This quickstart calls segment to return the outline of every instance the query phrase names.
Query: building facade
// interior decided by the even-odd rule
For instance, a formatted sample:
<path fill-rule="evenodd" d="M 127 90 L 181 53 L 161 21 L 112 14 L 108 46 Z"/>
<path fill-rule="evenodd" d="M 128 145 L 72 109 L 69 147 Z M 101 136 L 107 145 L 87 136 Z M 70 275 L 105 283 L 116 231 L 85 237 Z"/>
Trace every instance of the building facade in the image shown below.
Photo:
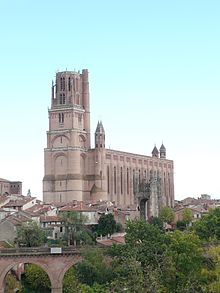
<path fill-rule="evenodd" d="M 43 182 L 43 198 L 45 202 L 69 202 L 74 200 L 83 201 L 109 200 L 113 202 L 118 206 L 127 207 L 138 203 L 139 185 L 144 181 L 150 184 L 151 194 L 147 205 L 152 207 L 148 212 L 148 216 L 158 214 L 158 210 L 162 205 L 173 206 L 174 200 L 173 161 L 166 159 L 166 150 L 163 144 L 159 150 L 155 146 L 152 152 L 152 156 L 141 155 L 109 149 L 105 148 L 105 132 L 102 122 L 99 121 L 95 132 L 95 144 L 94 148 L 91 147 L 90 136 L 90 104 L 88 70 L 83 68 L 82 72 L 69 71 L 59 72 L 56 75 L 56 82 L 52 83 L 51 106 L 49 110 L 49 131 L 47 131 L 47 146 L 44 151 L 45 166 Z"/>
<path fill-rule="evenodd" d="M 11 181 L 1 178 L 0 179 L 0 195 L 21 195 L 22 193 L 22 182 L 18 181 Z"/>

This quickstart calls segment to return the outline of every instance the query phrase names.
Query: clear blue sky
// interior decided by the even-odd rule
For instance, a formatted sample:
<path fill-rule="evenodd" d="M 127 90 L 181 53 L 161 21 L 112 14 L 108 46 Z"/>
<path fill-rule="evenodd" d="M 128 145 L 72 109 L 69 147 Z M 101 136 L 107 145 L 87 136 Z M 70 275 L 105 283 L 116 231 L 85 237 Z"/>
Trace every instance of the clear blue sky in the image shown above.
<path fill-rule="evenodd" d="M 167 157 L 174 160 L 175 168 L 175 194 L 177 199 L 207 193 L 220 199 L 219 167 L 220 163 L 220 114 L 220 1 L 188 0 L 182 1 L 172 0 L 144 1 L 114 0 L 108 1 L 98 0 L 72 1 L 42 0 L 18 0 L 6 1 L 0 0 L 0 36 L 1 40 L 0 53 L 0 88 L 1 104 L 0 127 L 1 140 L 0 149 L 0 178 L 23 181 L 23 195 L 30 187 L 32 195 L 42 198 L 43 159 L 43 150 L 46 145 L 46 132 L 48 128 L 48 120 L 47 109 L 50 105 L 50 90 L 51 82 L 57 70 L 80 70 L 88 67 L 90 74 L 91 111 L 92 134 L 98 119 L 102 119 L 106 134 L 106 145 L 114 149 L 150 155 L 155 143 L 159 148 L 162 140 L 167 149 Z"/>

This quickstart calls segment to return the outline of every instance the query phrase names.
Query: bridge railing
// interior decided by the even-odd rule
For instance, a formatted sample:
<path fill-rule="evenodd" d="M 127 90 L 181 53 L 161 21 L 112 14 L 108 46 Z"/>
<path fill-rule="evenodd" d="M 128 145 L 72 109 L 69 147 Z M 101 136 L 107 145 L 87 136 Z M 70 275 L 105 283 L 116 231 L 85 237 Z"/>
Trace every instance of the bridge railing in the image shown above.
<path fill-rule="evenodd" d="M 20 247 L 18 248 L 1 248 L 0 251 L 0 256 L 9 255 L 32 255 L 51 254 L 74 254 L 79 253 L 79 248 L 71 247 Z"/>

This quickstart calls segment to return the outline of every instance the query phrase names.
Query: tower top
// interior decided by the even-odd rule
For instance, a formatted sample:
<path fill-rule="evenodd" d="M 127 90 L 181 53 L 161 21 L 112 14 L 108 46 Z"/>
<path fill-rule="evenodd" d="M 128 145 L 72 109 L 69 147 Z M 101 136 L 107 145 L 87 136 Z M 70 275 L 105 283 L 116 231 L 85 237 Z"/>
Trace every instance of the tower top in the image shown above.
<path fill-rule="evenodd" d="M 95 133 L 105 134 L 105 131 L 103 126 L 102 121 L 98 121 L 97 127 Z"/>
<path fill-rule="evenodd" d="M 155 145 L 152 151 L 152 157 L 158 157 L 159 153 L 158 149 L 157 149 L 156 145 Z"/>

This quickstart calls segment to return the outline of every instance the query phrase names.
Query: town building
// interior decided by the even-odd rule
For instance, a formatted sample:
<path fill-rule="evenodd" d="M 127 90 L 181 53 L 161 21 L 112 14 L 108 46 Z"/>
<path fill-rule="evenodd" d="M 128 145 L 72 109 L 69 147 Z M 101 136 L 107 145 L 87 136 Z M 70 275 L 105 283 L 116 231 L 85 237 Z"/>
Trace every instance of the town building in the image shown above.
<path fill-rule="evenodd" d="M 16 195 L 21 195 L 22 193 L 22 182 L 18 181 L 10 181 L 6 179 L 0 178 L 0 195 L 11 195 L 15 194 Z"/>
<path fill-rule="evenodd" d="M 44 151 L 44 158 L 43 199 L 45 203 L 55 202 L 88 201 L 109 200 L 119 207 L 128 207 L 139 204 L 137 195 L 140 195 L 139 187 L 142 183 L 142 193 L 148 190 L 148 196 L 146 200 L 142 197 L 147 205 L 147 217 L 157 216 L 161 206 L 174 206 L 174 196 L 173 161 L 166 158 L 166 149 L 162 143 L 159 151 L 155 145 L 151 156 L 142 155 L 109 149 L 105 145 L 105 133 L 103 125 L 101 121 L 98 122 L 95 134 L 95 147 L 91 147 L 90 111 L 89 80 L 87 69 L 83 69 L 82 72 L 69 71 L 59 72 L 56 75 L 56 81 L 52 83 L 51 106 L 48 111 L 49 117 L 49 129 L 47 132 L 47 145 Z"/>

